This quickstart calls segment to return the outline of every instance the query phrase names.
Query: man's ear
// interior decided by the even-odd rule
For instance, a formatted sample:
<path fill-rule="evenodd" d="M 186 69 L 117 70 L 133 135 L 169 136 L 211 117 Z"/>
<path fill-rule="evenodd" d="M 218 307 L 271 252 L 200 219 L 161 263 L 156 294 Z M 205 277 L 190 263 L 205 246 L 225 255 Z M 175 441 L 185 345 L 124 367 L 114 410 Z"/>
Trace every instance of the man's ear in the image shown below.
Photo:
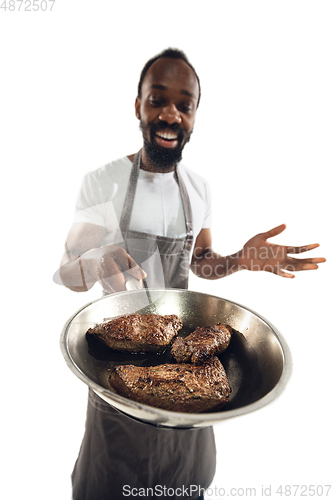
<path fill-rule="evenodd" d="M 135 105 L 135 114 L 138 120 L 139 118 L 140 120 L 140 108 L 141 102 L 139 98 L 137 97 L 136 96 Z"/>

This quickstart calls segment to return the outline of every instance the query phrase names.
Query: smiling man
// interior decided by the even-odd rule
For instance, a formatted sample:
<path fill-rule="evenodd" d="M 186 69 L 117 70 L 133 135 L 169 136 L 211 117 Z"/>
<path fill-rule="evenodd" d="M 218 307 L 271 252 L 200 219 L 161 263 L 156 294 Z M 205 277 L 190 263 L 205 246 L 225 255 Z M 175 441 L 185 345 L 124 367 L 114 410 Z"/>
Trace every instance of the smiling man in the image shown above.
<path fill-rule="evenodd" d="M 182 51 L 168 49 L 147 62 L 141 73 L 135 105 L 135 113 L 140 122 L 143 138 L 143 146 L 141 151 L 110 163 L 85 176 L 78 199 L 76 215 L 66 242 L 66 250 L 60 270 L 55 279 L 74 291 L 86 291 L 98 281 L 106 294 L 124 290 L 129 275 L 145 287 L 187 288 L 190 268 L 197 276 L 209 279 L 216 279 L 242 269 L 272 272 L 283 277 L 294 277 L 293 271 L 316 269 L 323 258 L 294 259 L 293 255 L 316 248 L 317 244 L 300 247 L 273 245 L 267 241 L 284 230 L 285 224 L 250 239 L 238 253 L 222 257 L 211 248 L 211 202 L 207 182 L 182 164 L 182 151 L 192 134 L 201 91 L 199 77 Z M 143 488 L 156 493 L 156 488 L 187 492 L 174 498 L 189 498 L 196 500 L 204 489 L 208 487 L 215 473 L 215 445 L 212 428 L 180 430 L 158 428 L 131 419 L 120 413 L 90 391 L 85 434 L 73 474 L 73 500 L 103 500 L 124 498 L 128 492 Z"/>
<path fill-rule="evenodd" d="M 200 91 L 198 78 L 191 67 L 184 60 L 164 57 L 156 60 L 148 69 L 139 85 L 138 94 L 135 104 L 136 115 L 140 122 L 144 143 L 142 158 L 142 168 L 152 171 L 160 170 L 164 172 L 173 171 L 182 158 L 182 152 L 185 145 L 190 139 L 193 129 Z"/>

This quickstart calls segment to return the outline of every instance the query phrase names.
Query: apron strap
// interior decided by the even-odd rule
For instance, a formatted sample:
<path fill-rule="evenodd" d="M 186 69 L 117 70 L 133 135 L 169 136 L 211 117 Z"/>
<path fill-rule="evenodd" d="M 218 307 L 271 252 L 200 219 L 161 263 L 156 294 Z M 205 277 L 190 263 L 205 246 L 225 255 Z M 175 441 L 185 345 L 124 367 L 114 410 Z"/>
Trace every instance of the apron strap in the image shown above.
<path fill-rule="evenodd" d="M 193 219 L 191 205 L 188 193 L 183 179 L 179 171 L 178 164 L 175 169 L 175 174 L 176 180 L 179 186 L 183 208 L 185 219 L 186 234 L 186 238 L 184 246 L 184 252 L 190 252 L 193 244 Z"/>
<path fill-rule="evenodd" d="M 141 150 L 135 154 L 127 190 L 125 198 L 121 217 L 119 226 L 125 242 L 127 238 L 127 234 L 129 229 L 132 212 L 136 190 L 139 175 L 141 160 Z"/>
<path fill-rule="evenodd" d="M 142 150 L 135 154 L 127 190 L 120 222 L 120 229 L 123 235 L 124 240 L 126 245 L 127 234 L 129 230 L 137 184 L 140 170 Z M 175 177 L 179 186 L 183 208 L 185 221 L 186 233 L 186 238 L 184 244 L 184 252 L 190 252 L 193 244 L 193 219 L 191 206 L 189 196 L 184 182 L 181 176 L 177 165 L 175 169 Z"/>

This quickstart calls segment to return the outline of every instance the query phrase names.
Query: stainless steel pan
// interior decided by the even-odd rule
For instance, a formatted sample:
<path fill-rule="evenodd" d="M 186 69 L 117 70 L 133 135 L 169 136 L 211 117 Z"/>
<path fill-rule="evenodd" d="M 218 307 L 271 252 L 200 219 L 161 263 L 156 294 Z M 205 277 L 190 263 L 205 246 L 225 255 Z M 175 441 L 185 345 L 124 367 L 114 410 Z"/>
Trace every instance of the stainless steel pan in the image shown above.
<path fill-rule="evenodd" d="M 186 290 L 135 290 L 109 295 L 86 305 L 68 320 L 61 335 L 61 349 L 69 368 L 84 382 L 109 404 L 128 415 L 154 425 L 185 428 L 213 425 L 226 419 L 245 414 L 261 408 L 274 400 L 283 391 L 291 373 L 291 355 L 285 340 L 275 327 L 257 313 L 236 303 L 218 297 Z M 92 339 L 88 341 L 85 334 L 88 329 L 106 319 L 129 313 L 150 314 L 177 314 L 185 325 L 179 334 L 186 335 L 199 326 L 210 325 L 220 322 L 229 324 L 236 331 L 233 336 L 229 348 L 219 357 L 225 368 L 232 390 L 229 402 L 222 412 L 194 414 L 168 411 L 135 402 L 116 394 L 109 385 L 108 379 L 113 366 L 127 363 L 148 366 L 172 361 L 168 350 L 162 355 L 116 353 L 108 350 Z"/>

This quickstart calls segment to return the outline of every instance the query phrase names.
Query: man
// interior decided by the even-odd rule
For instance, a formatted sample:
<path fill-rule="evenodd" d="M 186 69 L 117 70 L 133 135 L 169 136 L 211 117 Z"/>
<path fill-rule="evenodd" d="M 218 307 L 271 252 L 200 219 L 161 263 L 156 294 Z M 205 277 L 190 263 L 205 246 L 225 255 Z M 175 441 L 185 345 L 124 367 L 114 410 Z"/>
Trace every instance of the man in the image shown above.
<path fill-rule="evenodd" d="M 198 276 L 210 279 L 217 279 L 241 269 L 269 271 L 283 277 L 294 278 L 293 272 L 317 268 L 322 258 L 295 259 L 292 255 L 310 250 L 318 246 L 291 247 L 271 244 L 268 239 L 282 232 L 284 224 L 254 237 L 245 244 L 242 250 L 232 255 L 224 257 L 214 252 L 211 246 L 209 189 L 205 181 L 181 164 L 182 150 L 191 137 L 200 98 L 200 81 L 194 69 L 181 51 L 169 49 L 149 61 L 142 70 L 135 106 L 136 116 L 139 120 L 143 136 L 143 149 L 138 153 L 116 161 L 86 176 L 79 195 L 75 220 L 67 239 L 65 253 L 60 271 L 62 284 L 76 291 L 86 291 L 98 281 L 106 294 L 125 290 L 129 277 L 148 287 L 187 288 L 189 268 Z M 215 447 L 212 429 L 180 430 L 160 429 L 127 418 L 105 403 L 91 391 L 89 397 L 86 431 L 73 474 L 73 500 L 102 500 L 122 498 L 131 491 L 139 492 L 140 488 L 162 488 L 154 492 L 174 490 L 176 498 L 197 498 L 201 495 L 194 485 L 207 489 L 215 473 Z"/>

